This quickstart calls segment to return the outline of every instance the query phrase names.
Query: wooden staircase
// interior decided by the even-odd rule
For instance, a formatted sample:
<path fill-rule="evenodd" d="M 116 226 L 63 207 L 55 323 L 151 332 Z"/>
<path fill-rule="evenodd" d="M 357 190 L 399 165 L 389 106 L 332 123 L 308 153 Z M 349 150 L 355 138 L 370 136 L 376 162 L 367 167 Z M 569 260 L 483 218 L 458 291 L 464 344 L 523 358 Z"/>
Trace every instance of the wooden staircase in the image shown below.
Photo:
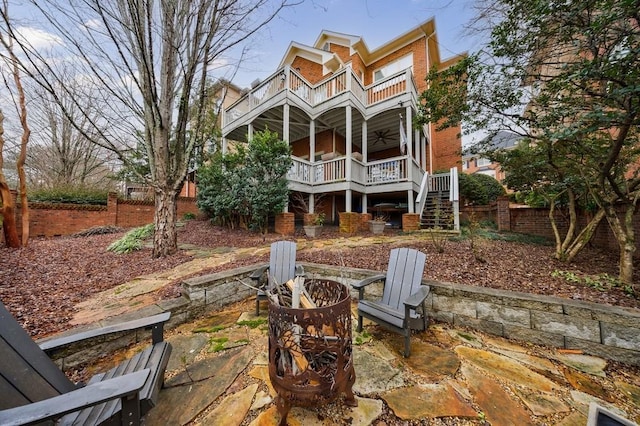
<path fill-rule="evenodd" d="M 445 191 L 431 192 L 427 195 L 421 217 L 420 225 L 421 229 L 429 229 L 454 230 L 454 211 L 453 204 L 449 199 L 449 190 Z"/>

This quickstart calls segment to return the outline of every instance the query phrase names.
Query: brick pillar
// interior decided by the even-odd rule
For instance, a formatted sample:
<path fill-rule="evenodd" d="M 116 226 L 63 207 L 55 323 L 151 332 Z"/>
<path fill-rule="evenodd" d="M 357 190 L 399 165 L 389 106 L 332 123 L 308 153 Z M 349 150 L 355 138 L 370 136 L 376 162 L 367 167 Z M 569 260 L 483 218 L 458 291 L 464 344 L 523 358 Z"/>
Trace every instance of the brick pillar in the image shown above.
<path fill-rule="evenodd" d="M 372 220 L 373 217 L 371 213 L 363 213 L 361 215 L 360 230 L 368 230 L 368 222 Z"/>
<path fill-rule="evenodd" d="M 497 204 L 496 219 L 499 232 L 500 231 L 511 231 L 510 211 L 509 206 L 509 201 L 508 197 L 499 197 L 497 200 Z"/>
<path fill-rule="evenodd" d="M 353 233 L 357 232 L 360 228 L 360 214 L 353 212 L 339 212 L 339 233 Z"/>
<path fill-rule="evenodd" d="M 295 231 L 295 217 L 294 213 L 286 212 L 276 214 L 275 219 L 275 233 L 283 235 L 294 235 Z"/>
<path fill-rule="evenodd" d="M 108 195 L 107 204 L 108 224 L 114 226 L 118 226 L 118 198 L 117 193 L 113 192 L 109 192 Z"/>
<path fill-rule="evenodd" d="M 316 213 L 304 213 L 303 218 L 303 225 L 306 226 L 311 225 L 315 225 L 315 222 L 318 216 L 318 214 Z"/>
<path fill-rule="evenodd" d="M 402 215 L 402 230 L 406 232 L 413 231 L 418 231 L 420 228 L 420 214 L 414 213 L 406 213 Z"/>

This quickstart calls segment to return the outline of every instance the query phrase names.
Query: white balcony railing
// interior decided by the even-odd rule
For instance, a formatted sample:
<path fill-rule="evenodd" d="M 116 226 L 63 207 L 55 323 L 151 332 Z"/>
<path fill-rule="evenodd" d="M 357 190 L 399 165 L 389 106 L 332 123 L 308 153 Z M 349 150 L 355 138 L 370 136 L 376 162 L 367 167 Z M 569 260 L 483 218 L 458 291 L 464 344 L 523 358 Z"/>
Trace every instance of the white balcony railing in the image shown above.
<path fill-rule="evenodd" d="M 275 73 L 251 90 L 228 108 L 224 111 L 224 126 L 228 125 L 285 90 L 301 99 L 312 107 L 320 104 L 348 91 L 366 107 L 383 101 L 398 95 L 409 92 L 416 95 L 417 91 L 410 69 L 394 74 L 383 80 L 365 87 L 350 68 L 346 68 L 313 86 L 295 71 L 285 67 Z"/>

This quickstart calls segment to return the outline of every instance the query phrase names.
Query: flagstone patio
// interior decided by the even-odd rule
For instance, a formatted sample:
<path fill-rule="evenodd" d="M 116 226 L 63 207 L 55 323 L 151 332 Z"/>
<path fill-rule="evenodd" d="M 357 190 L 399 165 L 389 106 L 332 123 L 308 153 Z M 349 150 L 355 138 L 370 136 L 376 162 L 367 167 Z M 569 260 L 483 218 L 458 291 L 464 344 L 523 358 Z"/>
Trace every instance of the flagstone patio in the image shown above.
<path fill-rule="evenodd" d="M 362 336 L 354 333 L 354 341 L 364 341 L 354 347 L 353 355 L 357 378 L 354 387 L 359 406 L 351 409 L 340 399 L 324 407 L 309 409 L 293 408 L 288 417 L 288 425 L 388 425 L 420 420 L 420 424 L 493 425 L 586 425 L 589 402 L 595 402 L 629 419 L 640 422 L 640 377 L 631 373 L 607 374 L 607 361 L 596 357 L 560 351 L 534 345 L 518 345 L 508 340 L 436 323 L 412 340 L 412 356 L 406 359 L 401 357 L 402 337 L 388 333 L 370 323 Z M 277 425 L 279 418 L 273 400 L 276 394 L 269 382 L 267 367 L 267 337 L 266 316 L 255 317 L 253 301 L 249 300 L 181 326 L 166 335 L 174 348 L 159 403 L 146 418 L 146 425 L 188 424 L 207 425 Z"/>

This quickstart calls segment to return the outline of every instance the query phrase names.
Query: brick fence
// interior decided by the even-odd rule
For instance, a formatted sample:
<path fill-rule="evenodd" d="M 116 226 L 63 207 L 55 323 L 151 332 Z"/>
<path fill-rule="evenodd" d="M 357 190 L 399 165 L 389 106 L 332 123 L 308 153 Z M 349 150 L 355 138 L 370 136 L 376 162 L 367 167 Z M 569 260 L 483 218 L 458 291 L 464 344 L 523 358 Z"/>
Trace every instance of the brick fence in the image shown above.
<path fill-rule="evenodd" d="M 30 237 L 47 237 L 69 235 L 97 226 L 116 226 L 124 228 L 131 228 L 153 223 L 155 206 L 154 201 L 132 200 L 120 200 L 115 193 L 110 193 L 108 197 L 107 206 L 67 204 L 41 203 L 34 202 L 29 204 L 30 221 Z M 194 198 L 178 197 L 177 211 L 179 219 L 186 213 L 199 214 Z M 18 208 L 18 221 L 20 221 L 20 209 Z"/>
<path fill-rule="evenodd" d="M 548 208 L 532 208 L 527 206 L 513 205 L 511 205 L 506 197 L 498 199 L 497 203 L 486 206 L 467 206 L 461 207 L 461 221 L 473 219 L 478 221 L 489 220 L 496 223 L 499 230 L 539 236 L 552 240 L 554 236 L 550 221 Z M 598 226 L 590 244 L 602 249 L 618 253 L 619 247 L 617 241 L 606 220 L 604 218 Z M 556 210 L 555 219 L 561 233 L 567 232 L 568 224 L 568 213 L 563 210 Z M 578 211 L 578 221 L 581 226 L 585 226 L 590 218 L 591 212 Z M 640 210 L 635 213 L 633 220 L 636 235 L 640 235 Z M 637 250 L 635 256 L 640 258 L 640 238 L 636 238 L 636 244 Z"/>

